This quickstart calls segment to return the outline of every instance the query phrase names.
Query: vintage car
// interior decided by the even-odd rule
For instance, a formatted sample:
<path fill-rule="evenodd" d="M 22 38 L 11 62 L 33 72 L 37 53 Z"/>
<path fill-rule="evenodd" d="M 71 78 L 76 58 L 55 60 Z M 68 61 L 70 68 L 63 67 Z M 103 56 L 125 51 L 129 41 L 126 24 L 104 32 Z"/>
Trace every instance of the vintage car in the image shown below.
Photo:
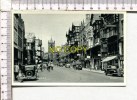
<path fill-rule="evenodd" d="M 82 64 L 79 60 L 75 62 L 75 69 L 78 70 L 82 70 Z"/>
<path fill-rule="evenodd" d="M 82 65 L 78 64 L 80 65 L 76 65 L 76 70 L 82 70 Z"/>
<path fill-rule="evenodd" d="M 18 74 L 17 78 L 19 82 L 22 82 L 26 79 L 37 79 L 38 75 L 37 76 L 38 71 L 36 66 L 34 65 L 22 65 L 21 70 L 19 70 L 19 74 Z"/>
<path fill-rule="evenodd" d="M 108 65 L 105 70 L 104 70 L 106 75 L 111 74 L 112 75 L 123 76 L 124 73 L 122 68 L 117 68 L 117 66 L 112 65 Z"/>
<path fill-rule="evenodd" d="M 63 67 L 63 63 L 59 63 L 59 66 L 62 67 Z"/>
<path fill-rule="evenodd" d="M 37 76 L 38 71 L 37 67 L 34 65 L 26 65 L 24 66 L 25 68 L 25 74 L 24 72 L 25 76 L 25 79 L 37 79 L 38 74 Z"/>
<path fill-rule="evenodd" d="M 70 68 L 71 66 L 68 62 L 65 66 L 66 68 Z"/>

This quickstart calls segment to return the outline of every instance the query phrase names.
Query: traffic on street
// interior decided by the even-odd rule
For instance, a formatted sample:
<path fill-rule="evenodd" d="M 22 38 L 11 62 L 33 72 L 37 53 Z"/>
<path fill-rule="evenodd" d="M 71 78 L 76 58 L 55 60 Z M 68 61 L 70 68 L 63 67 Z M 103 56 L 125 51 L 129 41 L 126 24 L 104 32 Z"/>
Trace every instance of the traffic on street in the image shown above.
<path fill-rule="evenodd" d="M 119 77 L 114 75 L 105 75 L 104 71 L 100 72 L 100 71 L 93 72 L 95 71 L 88 69 L 90 70 L 83 69 L 85 68 L 81 69 L 77 69 L 72 66 L 71 66 L 68 64 L 60 66 L 61 65 L 55 65 L 47 66 L 49 65 L 45 62 L 43 62 L 43 66 L 39 66 L 38 64 L 37 70 L 37 74 L 36 78 L 32 78 L 34 79 L 30 78 L 33 77 L 34 74 L 30 71 L 26 72 L 28 76 L 27 77 L 27 78 L 24 77 L 23 79 L 23 76 L 21 81 L 20 80 L 16 80 L 16 82 L 22 82 L 28 83 L 31 82 L 31 83 L 34 82 L 38 82 L 40 83 L 45 82 L 43 83 L 50 82 L 65 82 L 69 83 L 74 82 L 78 82 L 82 83 L 83 82 L 100 83 L 116 83 L 125 81 L 123 77 Z M 31 65 L 30 66 L 31 68 Z"/>

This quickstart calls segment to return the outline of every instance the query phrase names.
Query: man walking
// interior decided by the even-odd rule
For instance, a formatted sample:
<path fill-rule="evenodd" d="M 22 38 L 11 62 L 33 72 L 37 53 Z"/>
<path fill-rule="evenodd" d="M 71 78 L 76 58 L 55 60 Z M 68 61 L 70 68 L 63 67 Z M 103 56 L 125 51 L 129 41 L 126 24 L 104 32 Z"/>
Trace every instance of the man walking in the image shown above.
<path fill-rule="evenodd" d="M 51 65 L 51 70 L 53 70 L 53 62 L 51 60 L 50 64 L 51 62 L 50 67 Z"/>
<path fill-rule="evenodd" d="M 15 62 L 14 69 L 14 79 L 17 80 L 17 77 L 19 73 L 19 66 L 17 62 Z"/>

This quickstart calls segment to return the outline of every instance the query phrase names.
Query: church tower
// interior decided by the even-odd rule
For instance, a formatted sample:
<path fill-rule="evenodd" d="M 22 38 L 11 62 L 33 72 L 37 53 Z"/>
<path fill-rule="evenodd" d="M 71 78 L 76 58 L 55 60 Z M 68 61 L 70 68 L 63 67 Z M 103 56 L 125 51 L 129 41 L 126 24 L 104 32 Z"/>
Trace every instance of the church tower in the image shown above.
<path fill-rule="evenodd" d="M 49 60 L 52 60 L 53 62 L 53 56 L 55 54 L 50 51 L 50 48 L 55 48 L 55 41 L 52 40 L 52 36 L 51 38 L 48 42 L 48 48 Z"/>

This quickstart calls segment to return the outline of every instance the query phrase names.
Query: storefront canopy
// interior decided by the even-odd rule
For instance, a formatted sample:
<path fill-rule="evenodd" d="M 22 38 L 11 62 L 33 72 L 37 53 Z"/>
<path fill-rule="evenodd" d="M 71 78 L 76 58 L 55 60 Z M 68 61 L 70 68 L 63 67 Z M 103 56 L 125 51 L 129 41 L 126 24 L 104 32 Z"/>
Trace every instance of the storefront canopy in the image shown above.
<path fill-rule="evenodd" d="M 106 58 L 101 61 L 103 62 L 108 62 L 109 61 L 117 58 L 117 56 L 108 56 L 110 57 L 106 57 Z"/>

